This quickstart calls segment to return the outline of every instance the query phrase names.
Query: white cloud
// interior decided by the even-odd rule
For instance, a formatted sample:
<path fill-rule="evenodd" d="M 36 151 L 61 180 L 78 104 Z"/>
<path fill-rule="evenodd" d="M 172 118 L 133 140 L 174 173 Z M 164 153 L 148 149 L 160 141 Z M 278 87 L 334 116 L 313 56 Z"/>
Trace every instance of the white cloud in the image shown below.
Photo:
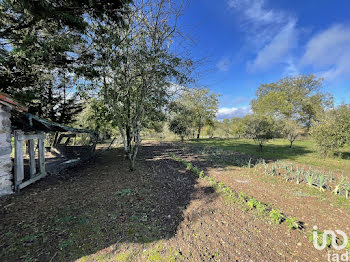
<path fill-rule="evenodd" d="M 305 53 L 301 60 L 301 65 L 311 65 L 312 67 L 320 72 L 319 74 L 327 79 L 333 79 L 350 74 L 350 26 L 348 26 L 337 24 L 317 34 L 311 38 L 307 44 Z"/>
<path fill-rule="evenodd" d="M 264 0 L 228 0 L 228 5 L 232 8 L 236 9 L 240 11 L 244 14 L 246 21 L 251 23 L 263 25 L 273 23 L 280 23 L 283 19 L 285 15 L 281 12 L 276 10 L 270 9 L 271 10 L 264 8 L 265 3 Z"/>
<path fill-rule="evenodd" d="M 243 117 L 253 112 L 249 106 L 246 107 L 236 107 L 226 108 L 228 107 L 219 108 L 217 115 L 217 118 L 220 120 L 227 118 L 238 117 Z"/>
<path fill-rule="evenodd" d="M 286 67 L 284 71 L 284 75 L 292 76 L 299 75 L 300 73 L 298 66 L 296 65 L 294 59 L 292 57 L 288 57 L 290 58 L 287 58 L 286 63 Z"/>
<path fill-rule="evenodd" d="M 223 57 L 222 59 L 217 62 L 216 66 L 219 70 L 224 72 L 228 71 L 230 67 L 232 62 L 231 61 L 229 57 Z"/>
<path fill-rule="evenodd" d="M 297 32 L 295 26 L 296 22 L 292 20 L 288 24 L 284 26 L 278 34 L 265 46 L 259 51 L 254 61 L 249 64 L 250 69 L 255 70 L 264 70 L 269 68 L 275 65 L 286 61 L 286 57 L 291 49 L 296 46 Z"/>
<path fill-rule="evenodd" d="M 248 69 L 253 71 L 260 70 L 262 71 L 278 64 L 286 64 L 286 60 L 290 55 L 292 48 L 296 46 L 298 38 L 298 32 L 296 27 L 297 19 L 284 11 L 270 8 L 267 8 L 265 0 L 228 0 L 228 6 L 237 11 L 242 22 L 241 26 L 242 26 L 247 37 L 247 45 L 252 45 L 255 58 L 247 63 Z"/>

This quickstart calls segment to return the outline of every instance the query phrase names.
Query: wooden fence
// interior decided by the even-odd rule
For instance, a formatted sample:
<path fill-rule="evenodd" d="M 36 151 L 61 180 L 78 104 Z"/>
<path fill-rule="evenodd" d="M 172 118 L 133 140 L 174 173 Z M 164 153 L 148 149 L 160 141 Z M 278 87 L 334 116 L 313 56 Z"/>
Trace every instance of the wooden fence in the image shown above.
<path fill-rule="evenodd" d="M 44 142 L 46 137 L 44 133 L 26 134 L 21 131 L 14 131 L 15 152 L 15 156 L 14 161 L 15 162 L 14 169 L 14 182 L 15 190 L 18 191 L 23 188 L 46 176 L 45 163 L 45 151 Z M 23 145 L 23 141 L 28 141 L 29 165 L 29 179 L 25 180 L 24 171 L 24 162 Z M 34 140 L 38 140 L 38 164 L 39 170 L 37 170 L 35 151 L 35 145 Z"/>

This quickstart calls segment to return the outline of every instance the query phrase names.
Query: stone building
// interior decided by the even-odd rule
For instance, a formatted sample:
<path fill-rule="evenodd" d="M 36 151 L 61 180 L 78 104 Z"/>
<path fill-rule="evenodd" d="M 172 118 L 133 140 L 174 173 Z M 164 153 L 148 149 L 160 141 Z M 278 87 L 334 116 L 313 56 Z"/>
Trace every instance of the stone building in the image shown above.
<path fill-rule="evenodd" d="M 11 113 L 15 110 L 23 112 L 27 110 L 17 102 L 7 95 L 0 93 L 0 196 L 11 194 L 13 191 L 13 177 L 12 173 L 13 163 L 11 157 L 12 148 L 11 145 L 12 134 L 11 125 Z"/>

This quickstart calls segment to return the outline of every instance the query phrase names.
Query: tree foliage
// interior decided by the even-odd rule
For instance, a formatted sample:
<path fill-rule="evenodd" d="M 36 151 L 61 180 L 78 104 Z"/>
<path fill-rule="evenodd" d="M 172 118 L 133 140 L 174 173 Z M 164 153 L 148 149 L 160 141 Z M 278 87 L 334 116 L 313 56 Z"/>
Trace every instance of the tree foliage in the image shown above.
<path fill-rule="evenodd" d="M 210 93 L 209 89 L 202 88 L 204 89 L 196 89 L 186 90 L 182 96 L 180 102 L 190 113 L 192 120 L 193 126 L 196 130 L 197 135 L 197 139 L 199 139 L 203 128 L 206 125 L 213 125 L 214 120 L 216 119 L 216 115 L 218 110 L 218 94 L 214 93 Z"/>
<path fill-rule="evenodd" d="M 80 66 L 88 64 L 87 56 L 79 51 L 86 46 L 87 42 L 86 32 L 90 30 L 88 20 L 100 19 L 107 23 L 113 22 L 117 25 L 121 24 L 122 9 L 129 1 L 119 0 L 113 1 L 64 0 L 60 1 L 54 1 L 2 0 L 0 8 L 0 90 L 9 94 L 22 103 L 30 107 L 32 112 L 54 121 L 69 123 L 79 110 L 77 95 L 66 96 L 66 89 L 75 90 L 73 82 L 67 83 L 67 76 L 72 75 Z M 53 112 L 52 108 L 54 108 L 57 113 Z"/>
<path fill-rule="evenodd" d="M 302 132 L 301 131 L 302 128 L 300 124 L 295 120 L 288 119 L 283 122 L 283 127 L 282 132 L 283 136 L 289 140 L 290 144 L 290 148 L 292 148 L 293 144 L 293 143 L 296 139 Z"/>
<path fill-rule="evenodd" d="M 245 131 L 244 133 L 245 137 L 250 138 L 257 142 L 261 151 L 262 151 L 263 146 L 268 140 L 272 139 L 276 136 L 275 123 L 274 119 L 273 118 L 262 115 L 252 114 L 254 115 L 250 115 L 246 116 L 244 121 L 245 123 Z"/>
<path fill-rule="evenodd" d="M 350 105 L 343 104 L 337 108 L 324 113 L 324 114 L 320 121 L 316 123 L 312 130 L 312 135 L 314 138 L 321 153 L 327 156 L 334 152 L 341 147 L 350 142 Z"/>
<path fill-rule="evenodd" d="M 321 93 L 322 83 L 322 79 L 318 79 L 314 75 L 310 74 L 311 75 L 301 75 L 293 77 L 286 77 L 274 83 L 262 84 L 258 89 L 256 93 L 257 99 L 251 101 L 251 106 L 254 112 L 261 114 L 272 114 L 277 117 L 283 117 L 287 119 L 296 119 L 308 129 L 312 126 L 313 121 L 317 121 L 324 110 L 332 105 L 333 103 L 332 97 L 328 94 Z"/>
<path fill-rule="evenodd" d="M 95 30 L 92 36 L 94 38 L 96 57 L 94 61 L 94 66 L 100 77 L 95 81 L 93 86 L 97 89 L 97 96 L 101 99 L 104 115 L 109 118 L 118 129 L 123 139 L 125 153 L 129 160 L 131 170 L 135 169 L 135 162 L 141 140 L 141 130 L 150 126 L 155 122 L 165 120 L 164 108 L 167 104 L 171 92 L 171 88 L 174 84 L 185 85 L 189 80 L 192 63 L 189 59 L 179 56 L 169 48 L 177 33 L 177 21 L 181 6 L 175 3 L 163 0 L 151 1 L 139 1 L 134 2 L 129 11 L 124 18 L 126 26 L 118 28 L 112 25 L 97 22 L 92 25 Z"/>

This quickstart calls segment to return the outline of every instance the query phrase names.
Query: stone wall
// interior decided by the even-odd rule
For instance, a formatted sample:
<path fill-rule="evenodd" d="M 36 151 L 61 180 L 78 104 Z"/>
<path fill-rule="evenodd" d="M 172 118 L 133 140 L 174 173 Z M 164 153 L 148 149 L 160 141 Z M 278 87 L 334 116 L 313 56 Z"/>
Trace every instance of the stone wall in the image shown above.
<path fill-rule="evenodd" d="M 13 185 L 12 180 L 12 169 L 11 150 L 12 152 L 11 143 L 11 135 L 10 108 L 6 106 L 0 104 L 0 196 L 1 196 L 13 193 L 12 186 Z"/>

